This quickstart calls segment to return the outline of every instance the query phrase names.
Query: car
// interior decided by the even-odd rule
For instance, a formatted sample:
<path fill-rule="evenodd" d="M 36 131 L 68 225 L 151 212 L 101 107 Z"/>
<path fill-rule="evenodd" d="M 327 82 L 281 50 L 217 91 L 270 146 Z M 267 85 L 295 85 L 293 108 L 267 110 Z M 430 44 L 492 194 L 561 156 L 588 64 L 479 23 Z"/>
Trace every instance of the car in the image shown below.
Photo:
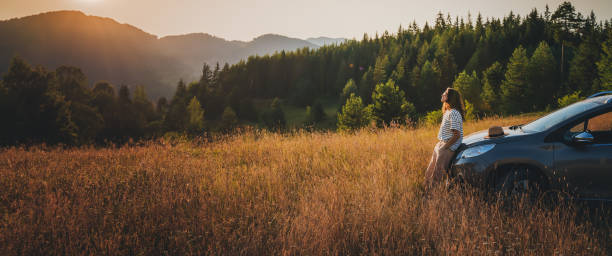
<path fill-rule="evenodd" d="M 544 191 L 560 191 L 579 199 L 612 201 L 612 90 L 592 95 L 586 99 L 557 110 L 529 123 L 499 128 L 500 136 L 490 136 L 491 129 L 477 132 L 466 136 L 450 164 L 449 175 L 456 180 L 505 195 L 526 195 L 540 194 Z"/>

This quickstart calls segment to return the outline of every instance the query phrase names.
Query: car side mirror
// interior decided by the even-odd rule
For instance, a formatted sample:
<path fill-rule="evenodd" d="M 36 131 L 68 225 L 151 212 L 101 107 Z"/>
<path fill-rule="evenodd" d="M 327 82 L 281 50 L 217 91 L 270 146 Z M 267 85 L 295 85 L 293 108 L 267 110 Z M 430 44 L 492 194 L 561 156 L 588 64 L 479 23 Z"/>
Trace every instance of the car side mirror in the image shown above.
<path fill-rule="evenodd" d="M 594 140 L 594 138 L 592 134 L 588 132 L 583 132 L 578 134 L 577 134 L 572 137 L 572 142 L 579 145 L 588 144 L 592 143 Z"/>

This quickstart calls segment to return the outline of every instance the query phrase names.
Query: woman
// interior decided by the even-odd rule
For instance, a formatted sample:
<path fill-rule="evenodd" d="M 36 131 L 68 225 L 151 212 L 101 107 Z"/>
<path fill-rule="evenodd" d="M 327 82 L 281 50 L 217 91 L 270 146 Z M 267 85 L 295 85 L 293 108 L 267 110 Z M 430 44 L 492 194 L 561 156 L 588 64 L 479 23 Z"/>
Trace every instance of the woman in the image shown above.
<path fill-rule="evenodd" d="M 425 173 L 425 180 L 427 188 L 430 188 L 441 182 L 447 173 L 446 169 L 448 168 L 452 157 L 462 141 L 463 137 L 463 129 L 464 110 L 462 98 L 460 94 L 457 90 L 448 87 L 441 97 L 443 116 L 438 135 L 438 142 L 435 147 L 428 167 Z"/>

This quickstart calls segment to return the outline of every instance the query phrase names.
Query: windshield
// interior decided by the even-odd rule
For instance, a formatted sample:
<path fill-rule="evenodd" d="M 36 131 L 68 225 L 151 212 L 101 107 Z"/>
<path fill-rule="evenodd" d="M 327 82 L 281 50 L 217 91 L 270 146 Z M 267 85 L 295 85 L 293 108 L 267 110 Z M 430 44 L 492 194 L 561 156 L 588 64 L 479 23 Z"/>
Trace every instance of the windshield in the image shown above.
<path fill-rule="evenodd" d="M 561 109 L 555 111 L 547 115 L 532 122 L 521 127 L 525 132 L 539 132 L 544 131 L 555 125 L 576 115 L 589 110 L 599 105 L 597 103 L 589 101 L 582 101 L 570 105 Z"/>

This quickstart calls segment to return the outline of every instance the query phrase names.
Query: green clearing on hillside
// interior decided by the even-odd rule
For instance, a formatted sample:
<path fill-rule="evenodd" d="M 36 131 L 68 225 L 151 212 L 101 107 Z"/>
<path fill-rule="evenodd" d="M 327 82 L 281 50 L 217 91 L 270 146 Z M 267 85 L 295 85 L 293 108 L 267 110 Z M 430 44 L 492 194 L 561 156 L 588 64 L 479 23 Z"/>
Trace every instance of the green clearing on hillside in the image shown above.
<path fill-rule="evenodd" d="M 314 129 L 334 130 L 336 129 L 337 113 L 341 108 L 341 106 L 336 99 L 328 97 L 317 99 L 322 104 L 325 114 L 324 120 L 316 124 L 315 125 Z M 280 99 L 281 107 L 285 115 L 287 128 L 294 129 L 304 128 L 304 124 L 307 119 L 306 107 L 300 107 L 290 104 L 284 99 Z M 253 101 L 256 109 L 260 116 L 258 123 L 249 123 L 258 127 L 264 128 L 265 126 L 261 118 L 261 113 L 268 109 L 273 99 L 254 99 Z"/>

